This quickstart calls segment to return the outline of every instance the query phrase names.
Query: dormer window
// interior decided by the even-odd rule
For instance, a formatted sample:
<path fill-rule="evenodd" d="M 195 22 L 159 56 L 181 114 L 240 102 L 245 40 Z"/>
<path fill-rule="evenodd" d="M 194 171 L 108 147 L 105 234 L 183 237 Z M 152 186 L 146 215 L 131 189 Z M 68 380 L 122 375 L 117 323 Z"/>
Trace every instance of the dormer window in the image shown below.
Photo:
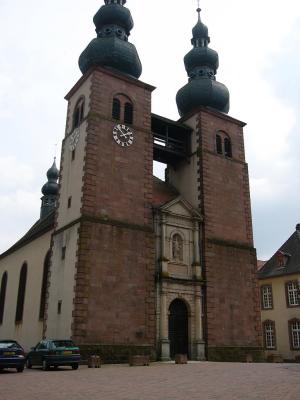
<path fill-rule="evenodd" d="M 278 268 L 282 268 L 286 267 L 291 256 L 290 254 L 280 251 L 278 251 L 276 255 L 277 262 L 277 266 Z"/>
<path fill-rule="evenodd" d="M 73 129 L 74 129 L 80 126 L 84 118 L 84 97 L 80 98 L 76 105 L 74 109 L 73 120 Z"/>

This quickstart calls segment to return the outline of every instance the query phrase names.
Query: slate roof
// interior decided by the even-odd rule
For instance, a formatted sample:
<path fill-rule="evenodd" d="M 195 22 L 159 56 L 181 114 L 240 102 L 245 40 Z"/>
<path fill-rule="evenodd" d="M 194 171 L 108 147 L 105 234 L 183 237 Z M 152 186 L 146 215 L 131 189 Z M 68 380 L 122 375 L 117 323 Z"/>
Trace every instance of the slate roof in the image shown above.
<path fill-rule="evenodd" d="M 264 265 L 258 272 L 258 279 L 264 279 L 269 278 L 300 273 L 300 230 L 293 233 L 290 237 L 270 259 Z M 279 267 L 278 265 L 277 254 L 280 252 L 287 254 L 287 262 L 285 267 Z"/>
<path fill-rule="evenodd" d="M 10 248 L 2 254 L 0 256 L 0 260 L 17 250 L 34 240 L 51 230 L 54 229 L 55 214 L 55 210 L 54 210 L 46 216 L 46 217 L 41 220 L 38 220 L 21 239 L 17 242 Z M 49 241 L 49 245 L 50 247 L 50 243 Z"/>
<path fill-rule="evenodd" d="M 154 176 L 153 177 L 153 204 L 152 202 L 153 207 L 157 208 L 170 201 L 179 196 L 179 192 L 172 186 L 165 182 Z"/>

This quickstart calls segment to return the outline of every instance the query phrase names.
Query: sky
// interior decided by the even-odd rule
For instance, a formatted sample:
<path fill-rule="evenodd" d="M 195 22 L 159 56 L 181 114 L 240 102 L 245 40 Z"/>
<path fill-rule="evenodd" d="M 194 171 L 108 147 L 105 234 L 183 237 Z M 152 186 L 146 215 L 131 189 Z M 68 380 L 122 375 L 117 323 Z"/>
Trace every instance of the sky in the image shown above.
<path fill-rule="evenodd" d="M 260 259 L 267 260 L 292 233 L 300 219 L 299 211 L 300 199 L 300 65 L 300 1 L 293 0 L 201 0 L 202 20 L 208 27 L 211 40 L 210 47 L 219 52 L 220 64 L 217 79 L 228 87 L 231 95 L 231 107 L 229 115 L 246 122 L 245 135 L 246 158 L 249 166 L 255 246 Z M 55 150 L 59 163 L 60 147 L 64 133 L 67 104 L 63 97 L 81 76 L 78 66 L 78 57 L 95 35 L 92 18 L 102 4 L 103 0 L 50 0 L 0 0 L 0 172 L 0 254 L 21 237 L 39 217 L 41 188 L 46 181 L 46 172 L 52 163 Z M 126 6 L 131 10 L 135 26 L 129 39 L 136 47 L 143 65 L 141 80 L 157 87 L 152 97 L 152 112 L 175 120 L 179 119 L 175 99 L 177 91 L 188 82 L 182 58 L 191 48 L 191 31 L 197 20 L 197 0 L 128 0 Z"/>

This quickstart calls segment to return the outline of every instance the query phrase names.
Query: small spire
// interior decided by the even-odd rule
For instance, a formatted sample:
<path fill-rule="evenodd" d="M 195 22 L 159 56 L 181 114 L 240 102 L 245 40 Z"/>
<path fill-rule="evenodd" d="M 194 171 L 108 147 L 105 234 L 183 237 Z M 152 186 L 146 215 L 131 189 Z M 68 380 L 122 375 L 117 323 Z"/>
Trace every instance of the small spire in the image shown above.
<path fill-rule="evenodd" d="M 198 1 L 198 7 L 196 11 L 197 11 L 198 15 L 198 21 L 200 22 L 201 21 L 201 17 L 200 14 L 202 10 L 201 11 L 200 4 L 200 0 L 196 0 Z"/>

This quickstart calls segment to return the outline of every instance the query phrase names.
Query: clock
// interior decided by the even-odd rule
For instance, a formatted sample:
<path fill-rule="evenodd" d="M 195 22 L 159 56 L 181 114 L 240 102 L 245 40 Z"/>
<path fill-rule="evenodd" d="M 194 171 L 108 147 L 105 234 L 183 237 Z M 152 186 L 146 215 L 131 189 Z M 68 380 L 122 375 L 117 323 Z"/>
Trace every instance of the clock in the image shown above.
<path fill-rule="evenodd" d="M 113 129 L 113 137 L 117 144 L 118 144 L 123 147 L 128 147 L 133 144 L 134 137 L 133 132 L 130 128 L 125 125 L 121 124 L 117 124 Z"/>
<path fill-rule="evenodd" d="M 79 140 L 80 135 L 80 131 L 79 128 L 76 128 L 72 133 L 70 136 L 69 147 L 70 151 L 74 151 L 76 147 Z"/>

